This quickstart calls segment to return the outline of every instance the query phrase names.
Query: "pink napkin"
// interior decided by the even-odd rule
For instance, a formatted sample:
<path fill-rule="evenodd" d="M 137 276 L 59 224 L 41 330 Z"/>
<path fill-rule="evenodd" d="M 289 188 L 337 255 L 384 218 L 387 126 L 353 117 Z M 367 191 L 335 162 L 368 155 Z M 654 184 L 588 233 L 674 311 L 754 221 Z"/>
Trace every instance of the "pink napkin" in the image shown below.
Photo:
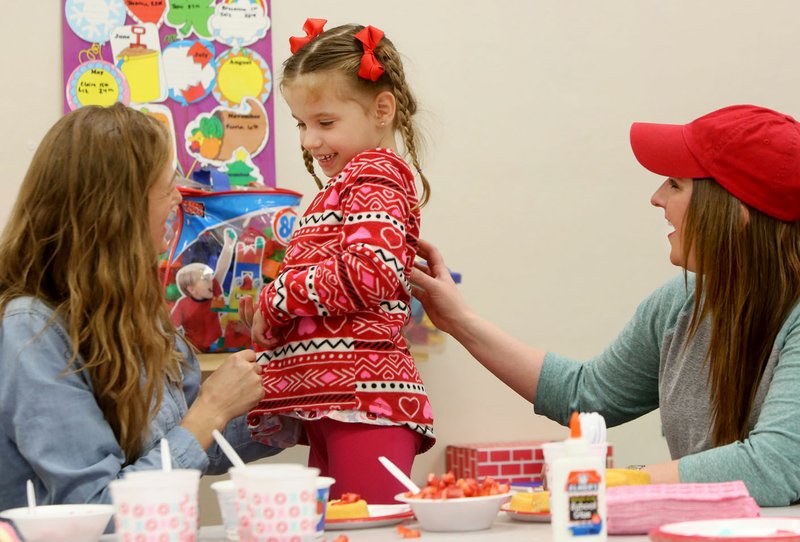
<path fill-rule="evenodd" d="M 621 486 L 608 488 L 606 495 L 608 524 L 607 529 L 609 534 L 645 534 L 654 528 L 670 523 L 681 521 L 751 517 L 759 517 L 760 509 L 741 480 L 721 483 L 686 483 Z"/>
<path fill-rule="evenodd" d="M 4 518 L 0 518 L 0 541 L 17 542 L 23 542 L 23 538 L 11 520 Z"/>

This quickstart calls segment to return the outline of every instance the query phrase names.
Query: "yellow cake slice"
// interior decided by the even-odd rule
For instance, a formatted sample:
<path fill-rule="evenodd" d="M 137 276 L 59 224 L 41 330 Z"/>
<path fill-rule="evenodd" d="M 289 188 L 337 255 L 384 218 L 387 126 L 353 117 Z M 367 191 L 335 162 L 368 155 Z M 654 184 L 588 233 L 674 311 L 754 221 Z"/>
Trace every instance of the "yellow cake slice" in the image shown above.
<path fill-rule="evenodd" d="M 537 512 L 548 513 L 550 510 L 549 495 L 549 491 L 537 491 L 533 492 L 522 492 L 513 494 L 511 498 L 510 507 L 512 510 L 522 512 Z"/>
<path fill-rule="evenodd" d="M 354 493 L 344 493 L 341 499 L 335 500 L 331 500 L 328 504 L 326 512 L 326 520 L 336 520 L 365 518 L 370 517 L 366 500 L 361 499 L 359 495 Z"/>
<path fill-rule="evenodd" d="M 606 469 L 606 486 L 610 487 L 630 485 L 646 485 L 651 483 L 650 475 L 646 472 L 642 470 L 628 469 L 610 469 Z"/>

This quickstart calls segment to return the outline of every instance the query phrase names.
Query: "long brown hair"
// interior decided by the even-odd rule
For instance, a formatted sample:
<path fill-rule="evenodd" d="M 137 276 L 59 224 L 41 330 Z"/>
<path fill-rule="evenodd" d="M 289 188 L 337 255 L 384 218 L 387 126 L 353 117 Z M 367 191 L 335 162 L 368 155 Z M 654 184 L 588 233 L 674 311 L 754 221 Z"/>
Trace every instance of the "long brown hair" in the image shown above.
<path fill-rule="evenodd" d="M 712 179 L 696 179 L 685 223 L 684 261 L 688 261 L 690 251 L 693 247 L 696 259 L 696 286 L 690 336 L 694 335 L 702 321 L 708 318 L 711 325 L 710 345 L 706 355 L 713 421 L 712 438 L 715 446 L 746 439 L 754 399 L 777 335 L 788 315 L 800 299 L 800 222 L 786 222 L 775 219 L 739 201 Z"/>
<path fill-rule="evenodd" d="M 395 119 L 394 128 L 400 132 L 405 149 L 419 175 L 423 189 L 419 204 L 419 208 L 426 204 L 430 195 L 430 187 L 427 177 L 423 174 L 419 158 L 419 152 L 421 139 L 413 118 L 417 111 L 417 102 L 407 83 L 401 58 L 393 43 L 385 35 L 373 51 L 384 68 L 384 72 L 377 81 L 373 82 L 358 76 L 361 58 L 364 52 L 362 45 L 354 36 L 365 27 L 351 24 L 339 26 L 326 31 L 316 37 L 287 59 L 283 65 L 283 75 L 281 85 L 287 84 L 297 76 L 311 73 L 336 72 L 343 73 L 351 83 L 354 91 L 369 97 L 376 97 L 380 92 L 389 91 L 394 95 L 397 103 L 397 113 Z M 314 169 L 313 158 L 308 150 L 302 149 L 305 166 L 321 189 L 322 184 Z"/>
<path fill-rule="evenodd" d="M 50 305 L 66 327 L 73 349 L 66 368 L 89 373 L 97 401 L 130 463 L 140 455 L 151 415 L 160 404 L 165 377 L 179 377 L 179 362 L 174 347 L 175 337 L 158 277 L 157 254 L 149 232 L 147 191 L 158 179 L 171 158 L 166 130 L 153 118 L 117 103 L 109 108 L 83 107 L 63 117 L 47 132 L 34 155 L 0 241 L 0 313 L 14 297 L 33 296 Z M 85 363 L 76 363 L 79 354 Z"/>

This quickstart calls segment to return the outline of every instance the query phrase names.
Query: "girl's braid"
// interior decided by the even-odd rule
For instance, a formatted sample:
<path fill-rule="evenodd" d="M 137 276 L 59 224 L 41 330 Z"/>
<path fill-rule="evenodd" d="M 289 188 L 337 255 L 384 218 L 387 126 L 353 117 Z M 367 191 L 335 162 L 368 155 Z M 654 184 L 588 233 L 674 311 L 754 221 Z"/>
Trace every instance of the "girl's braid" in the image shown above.
<path fill-rule="evenodd" d="M 397 110 L 397 125 L 401 133 L 405 147 L 411 158 L 413 165 L 420 177 L 423 189 L 418 207 L 422 207 L 428 202 L 430 194 L 430 186 L 426 177 L 422 171 L 417 152 L 417 145 L 419 138 L 415 128 L 413 117 L 417 109 L 416 101 L 407 85 L 402 62 L 396 50 L 392 47 L 384 46 L 375 51 L 385 69 L 384 75 L 389 78 L 398 105 Z"/>
<path fill-rule="evenodd" d="M 303 156 L 304 161 L 306 168 L 310 173 L 314 179 L 319 189 L 322 189 L 323 184 L 316 174 L 315 172 L 314 165 L 313 157 L 309 151 L 302 147 L 302 144 L 301 149 Z"/>

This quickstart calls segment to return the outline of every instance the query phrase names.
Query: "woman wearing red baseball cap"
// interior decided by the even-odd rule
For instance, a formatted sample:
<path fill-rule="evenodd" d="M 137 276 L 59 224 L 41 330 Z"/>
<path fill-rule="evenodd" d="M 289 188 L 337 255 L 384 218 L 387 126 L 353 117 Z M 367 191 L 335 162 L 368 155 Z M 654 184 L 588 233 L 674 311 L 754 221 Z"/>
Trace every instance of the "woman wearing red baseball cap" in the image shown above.
<path fill-rule="evenodd" d="M 800 341 L 800 124 L 788 115 L 752 105 L 738 105 L 717 110 L 684 125 L 634 123 L 631 129 L 631 147 L 642 166 L 666 178 L 650 201 L 663 210 L 672 227 L 670 260 L 685 271 L 646 298 L 621 333 L 602 353 L 583 363 L 527 346 L 472 312 L 456 290 L 440 252 L 428 242 L 420 242 L 419 254 L 428 260 L 428 267 L 421 266 L 412 274 L 413 292 L 435 324 L 461 342 L 477 360 L 518 393 L 534 403 L 535 412 L 566 425 L 571 411 L 600 412 L 612 427 L 659 408 L 672 462 L 645 467 L 654 483 L 743 481 L 759 505 L 783 506 L 800 500 Z"/>

